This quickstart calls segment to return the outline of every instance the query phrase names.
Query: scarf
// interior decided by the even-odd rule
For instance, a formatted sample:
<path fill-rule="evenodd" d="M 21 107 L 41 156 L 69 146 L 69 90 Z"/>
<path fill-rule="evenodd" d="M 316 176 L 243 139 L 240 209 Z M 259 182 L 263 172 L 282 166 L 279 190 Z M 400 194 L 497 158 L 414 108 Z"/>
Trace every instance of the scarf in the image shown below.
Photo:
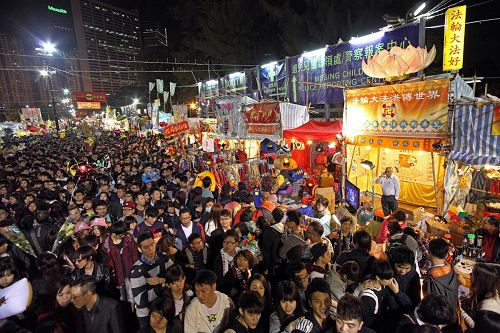
<path fill-rule="evenodd" d="M 220 253 L 221 253 L 222 264 L 223 272 L 223 277 L 228 271 L 230 266 L 233 262 L 234 256 L 231 256 L 227 254 L 224 250 L 225 249 L 221 249 Z M 241 250 L 240 249 L 238 246 L 236 249 L 236 253 L 237 253 Z"/>

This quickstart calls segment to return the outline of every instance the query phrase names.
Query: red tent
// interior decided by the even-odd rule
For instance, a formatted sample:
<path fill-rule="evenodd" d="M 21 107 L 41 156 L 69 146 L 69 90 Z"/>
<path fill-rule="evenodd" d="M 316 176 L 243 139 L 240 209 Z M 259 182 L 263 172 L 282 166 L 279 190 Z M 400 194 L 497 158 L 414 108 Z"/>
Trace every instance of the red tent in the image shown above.
<path fill-rule="evenodd" d="M 311 156 L 310 145 L 306 143 L 309 140 L 319 142 L 328 142 L 337 141 L 336 135 L 342 131 L 342 122 L 340 121 L 327 122 L 309 121 L 301 126 L 293 129 L 283 131 L 283 137 L 288 142 L 293 139 L 305 143 L 305 150 L 292 150 L 291 152 L 292 158 L 296 160 L 297 164 L 303 168 L 308 169 L 311 167 Z"/>
<path fill-rule="evenodd" d="M 328 142 L 331 141 L 336 140 L 336 135 L 342 131 L 342 122 L 340 121 L 324 122 L 314 121 L 310 121 L 297 128 L 283 131 L 283 135 L 284 139 L 295 139 L 298 141 L 306 142 L 307 140 Z"/>

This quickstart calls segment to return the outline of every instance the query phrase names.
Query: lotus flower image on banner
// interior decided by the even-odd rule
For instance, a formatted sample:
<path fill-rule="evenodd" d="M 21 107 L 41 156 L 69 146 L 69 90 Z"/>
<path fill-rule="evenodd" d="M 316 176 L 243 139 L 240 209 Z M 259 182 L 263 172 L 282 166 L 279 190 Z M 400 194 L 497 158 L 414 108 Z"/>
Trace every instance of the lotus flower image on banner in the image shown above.
<path fill-rule="evenodd" d="M 447 131 L 448 95 L 449 79 L 441 79 L 366 88 L 347 90 L 346 95 L 346 119 L 344 129 L 345 135 L 393 136 L 398 137 L 411 137 L 432 138 L 445 136 Z"/>

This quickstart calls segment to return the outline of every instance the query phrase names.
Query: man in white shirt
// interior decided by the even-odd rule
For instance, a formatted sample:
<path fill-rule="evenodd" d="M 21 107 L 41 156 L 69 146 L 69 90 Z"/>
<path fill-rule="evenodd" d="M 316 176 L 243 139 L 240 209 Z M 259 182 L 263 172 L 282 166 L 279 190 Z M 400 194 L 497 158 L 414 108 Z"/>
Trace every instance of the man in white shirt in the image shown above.
<path fill-rule="evenodd" d="M 217 276 L 210 270 L 203 269 L 198 271 L 195 280 L 195 286 L 196 298 L 194 298 L 187 308 L 184 320 L 184 332 L 214 333 L 221 333 L 228 323 L 230 314 L 233 310 L 234 306 L 230 298 L 225 294 L 216 291 L 216 284 Z"/>
<path fill-rule="evenodd" d="M 381 201 L 384 214 L 384 216 L 388 216 L 394 212 L 398 209 L 398 202 L 400 191 L 400 184 L 399 180 L 393 173 L 393 167 L 387 167 L 382 175 L 375 180 L 375 183 L 382 184 L 382 193 L 383 193 Z"/>

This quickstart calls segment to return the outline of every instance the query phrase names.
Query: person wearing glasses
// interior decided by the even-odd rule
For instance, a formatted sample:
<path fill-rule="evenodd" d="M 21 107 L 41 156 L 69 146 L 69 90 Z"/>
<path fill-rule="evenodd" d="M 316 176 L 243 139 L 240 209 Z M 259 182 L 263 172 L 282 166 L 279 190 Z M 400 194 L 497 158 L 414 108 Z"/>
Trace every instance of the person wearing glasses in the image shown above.
<path fill-rule="evenodd" d="M 113 281 L 111 281 L 111 275 L 110 268 L 106 265 L 95 260 L 96 252 L 90 245 L 83 245 L 76 250 L 73 257 L 75 265 L 75 269 L 72 273 L 72 277 L 74 281 L 85 275 L 91 276 L 95 278 L 98 292 L 109 297 L 116 297 L 116 289 Z"/>
<path fill-rule="evenodd" d="M 181 225 L 177 228 L 176 235 L 180 240 L 182 244 L 182 249 L 179 250 L 184 250 L 189 244 L 188 238 L 191 234 L 195 233 L 201 235 L 202 239 L 205 240 L 205 234 L 203 226 L 202 227 L 200 223 L 192 221 L 192 216 L 190 210 L 186 208 L 181 209 L 179 214 Z"/>
<path fill-rule="evenodd" d="M 132 235 L 128 231 L 128 227 L 124 221 L 118 221 L 110 227 L 108 231 L 109 236 L 105 240 L 102 245 L 102 249 L 110 259 L 109 264 L 114 272 L 115 283 L 120 292 L 120 300 L 133 303 L 132 291 L 130 285 L 130 273 L 134 264 L 138 259 L 137 245 Z"/>
<path fill-rule="evenodd" d="M 223 238 L 223 246 L 215 260 L 214 267 L 214 271 L 217 276 L 217 283 L 219 286 L 222 282 L 225 275 L 229 270 L 233 262 L 235 256 L 240 250 L 238 246 L 239 240 L 238 234 L 235 230 L 231 229 L 226 231 Z"/>
<path fill-rule="evenodd" d="M 121 308 L 120 303 L 110 298 L 101 296 L 97 291 L 97 281 L 91 276 L 82 276 L 71 286 L 71 301 L 76 308 L 82 311 L 83 323 L 77 326 L 83 326 L 85 332 L 92 333 L 117 333 L 126 332 L 124 325 L 124 320 Z"/>

